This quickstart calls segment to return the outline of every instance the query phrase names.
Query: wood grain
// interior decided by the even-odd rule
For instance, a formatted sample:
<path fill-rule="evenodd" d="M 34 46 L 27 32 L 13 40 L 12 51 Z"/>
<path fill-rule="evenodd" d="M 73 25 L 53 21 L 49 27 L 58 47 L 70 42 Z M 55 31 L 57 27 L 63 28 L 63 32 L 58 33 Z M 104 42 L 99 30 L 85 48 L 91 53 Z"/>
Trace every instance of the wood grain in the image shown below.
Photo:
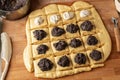
<path fill-rule="evenodd" d="M 64 78 L 54 79 L 55 80 L 120 80 L 120 55 L 117 51 L 115 39 L 114 32 L 114 27 L 111 21 L 111 17 L 114 16 L 114 17 L 118 17 L 118 15 L 115 9 L 114 3 L 113 0 L 84 0 L 94 5 L 101 16 L 110 35 L 112 40 L 113 45 L 112 46 L 112 50 L 111 54 L 108 59 L 105 63 L 105 67 L 93 69 L 93 70 L 89 72 L 85 72 L 81 73 L 71 76 L 63 77 Z M 11 21 L 5 20 L 4 22 L 4 26 L 3 31 L 6 31 L 8 33 L 12 40 L 13 44 L 13 52 L 12 59 L 10 65 L 9 71 L 7 75 L 6 80 L 54 80 L 52 79 L 39 79 L 34 77 L 34 73 L 29 73 L 25 68 L 23 61 L 23 51 L 26 45 L 25 25 L 27 17 L 26 17 L 16 21 Z M 70 5 L 73 2 L 77 0 L 31 0 L 31 11 L 36 9 L 41 8 L 46 5 L 50 3 L 62 3 Z"/>

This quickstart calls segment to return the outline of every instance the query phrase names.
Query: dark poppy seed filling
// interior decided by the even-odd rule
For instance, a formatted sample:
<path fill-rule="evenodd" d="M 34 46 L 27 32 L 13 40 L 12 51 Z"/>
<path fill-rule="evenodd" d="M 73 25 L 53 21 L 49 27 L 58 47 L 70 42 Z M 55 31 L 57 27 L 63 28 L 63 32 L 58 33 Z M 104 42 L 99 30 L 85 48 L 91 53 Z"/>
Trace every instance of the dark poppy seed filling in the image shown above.
<path fill-rule="evenodd" d="M 55 37 L 60 36 L 63 34 L 65 34 L 65 30 L 61 28 L 57 27 L 54 27 L 51 32 L 52 36 L 57 36 Z"/>
<path fill-rule="evenodd" d="M 43 30 L 35 30 L 33 33 L 34 37 L 38 40 L 40 40 L 44 39 L 47 35 L 47 33 Z"/>
<path fill-rule="evenodd" d="M 96 45 L 98 42 L 97 38 L 95 36 L 91 36 L 91 34 L 87 39 L 87 44 L 90 45 Z"/>
<path fill-rule="evenodd" d="M 87 21 L 83 22 L 80 26 L 83 31 L 89 31 L 93 30 L 93 25 L 90 21 L 86 20 Z"/>
<path fill-rule="evenodd" d="M 66 67 L 70 65 L 70 61 L 68 57 L 66 56 L 62 56 L 57 63 L 59 65 L 63 67 Z"/>
<path fill-rule="evenodd" d="M 45 54 L 48 49 L 49 49 L 48 46 L 47 46 L 43 44 L 41 46 L 40 44 L 37 48 L 38 54 Z"/>
<path fill-rule="evenodd" d="M 1 9 L 7 11 L 12 11 L 17 10 L 24 6 L 25 5 L 27 1 L 25 0 L 0 0 L 0 11 Z"/>
<path fill-rule="evenodd" d="M 70 42 L 70 44 L 69 45 L 74 48 L 76 48 L 82 45 L 82 43 L 79 39 L 73 38 Z"/>
<path fill-rule="evenodd" d="M 68 24 L 70 25 L 67 25 L 66 31 L 70 33 L 76 33 L 79 29 L 78 25 L 72 24 Z"/>
<path fill-rule="evenodd" d="M 56 50 L 60 51 L 65 49 L 68 45 L 65 41 L 61 40 L 58 42 L 53 44 L 53 46 L 54 46 Z"/>
<path fill-rule="evenodd" d="M 101 52 L 97 50 L 93 50 L 90 54 L 90 56 L 93 60 L 97 61 L 101 59 L 102 57 L 102 53 Z"/>
<path fill-rule="evenodd" d="M 53 67 L 53 63 L 49 60 L 50 59 L 44 58 L 40 60 L 38 64 L 39 68 L 43 71 L 48 71 L 52 69 Z"/>
<path fill-rule="evenodd" d="M 74 61 L 78 64 L 85 64 L 86 62 L 86 57 L 83 53 L 79 53 L 75 56 Z"/>

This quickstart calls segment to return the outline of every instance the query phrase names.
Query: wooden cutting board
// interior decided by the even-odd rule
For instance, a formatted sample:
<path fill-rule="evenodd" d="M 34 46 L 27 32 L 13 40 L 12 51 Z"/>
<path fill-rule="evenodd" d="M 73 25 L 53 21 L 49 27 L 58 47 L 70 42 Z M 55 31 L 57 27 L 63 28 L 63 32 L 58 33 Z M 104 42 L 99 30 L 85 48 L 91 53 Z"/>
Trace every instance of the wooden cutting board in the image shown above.
<path fill-rule="evenodd" d="M 85 0 L 83 1 L 87 1 L 95 6 L 97 10 L 101 16 L 110 35 L 112 40 L 113 45 L 112 46 L 112 51 L 110 56 L 106 62 L 105 63 L 105 67 L 93 69 L 93 70 L 89 72 L 85 72 L 74 75 L 61 78 L 57 79 L 56 80 L 120 80 L 120 53 L 117 53 L 116 50 L 116 45 L 115 38 L 113 30 L 113 26 L 114 27 L 111 21 L 111 17 L 114 16 L 114 17 L 118 17 L 118 15 L 115 9 L 114 2 L 113 0 Z M 26 41 L 25 26 L 26 21 L 27 17 L 24 18 L 16 21 L 9 21 L 5 20 L 4 22 L 4 26 L 3 30 L 8 33 L 12 40 L 13 49 L 13 53 L 10 65 L 9 71 L 7 75 L 6 80 L 54 80 L 56 79 L 39 79 L 34 77 L 34 73 L 29 73 L 26 69 L 23 62 L 23 51 L 26 45 Z M 31 11 L 36 9 L 41 8 L 46 5 L 50 3 L 62 3 L 70 5 L 71 3 L 75 1 L 76 0 L 31 0 Z"/>

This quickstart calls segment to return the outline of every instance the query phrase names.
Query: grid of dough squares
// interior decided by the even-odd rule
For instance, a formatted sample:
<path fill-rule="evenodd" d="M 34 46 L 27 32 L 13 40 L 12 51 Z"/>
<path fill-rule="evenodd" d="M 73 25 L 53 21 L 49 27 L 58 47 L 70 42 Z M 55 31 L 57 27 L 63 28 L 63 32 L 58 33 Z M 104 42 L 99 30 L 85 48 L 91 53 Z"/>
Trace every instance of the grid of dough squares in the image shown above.
<path fill-rule="evenodd" d="M 27 47 L 24 52 L 24 60 L 26 68 L 31 72 L 34 71 L 36 77 L 49 78 L 55 78 L 78 73 L 84 71 L 89 71 L 93 68 L 104 66 L 104 61 L 106 60 L 110 53 L 111 49 L 111 41 L 109 35 L 106 30 L 99 15 L 93 6 L 85 2 L 80 1 L 76 1 L 72 6 L 53 4 L 51 4 L 43 8 L 44 9 L 37 10 L 31 13 L 28 18 L 26 26 L 27 41 L 28 43 Z"/>

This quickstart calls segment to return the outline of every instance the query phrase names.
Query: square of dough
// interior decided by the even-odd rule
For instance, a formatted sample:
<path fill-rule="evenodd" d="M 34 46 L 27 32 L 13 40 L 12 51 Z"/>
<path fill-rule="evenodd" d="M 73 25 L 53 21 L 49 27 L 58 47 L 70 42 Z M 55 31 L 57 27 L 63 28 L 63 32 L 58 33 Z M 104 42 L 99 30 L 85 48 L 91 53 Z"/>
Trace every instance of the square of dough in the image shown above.
<path fill-rule="evenodd" d="M 78 73 L 86 71 L 90 71 L 91 69 L 91 67 L 89 66 L 83 66 L 85 67 L 81 67 L 75 68 L 73 69 L 74 73 Z"/>
<path fill-rule="evenodd" d="M 81 24 L 85 21 L 82 21 L 78 22 L 78 25 L 80 29 L 80 33 L 82 37 L 83 36 L 94 34 L 96 33 L 96 26 L 94 22 L 94 20 L 88 20 L 94 25 L 93 30 L 89 31 L 83 31 L 80 26 L 81 26 Z"/>
<path fill-rule="evenodd" d="M 99 47 L 100 47 L 101 43 L 97 34 L 91 36 L 95 36 L 97 38 L 98 42 L 96 45 L 89 45 L 87 44 L 87 40 L 90 35 L 82 37 L 84 44 L 84 45 L 87 50 L 91 49 L 95 49 Z"/>
<path fill-rule="evenodd" d="M 72 6 L 62 5 L 58 5 L 58 8 L 60 13 L 68 11 L 72 11 L 74 10 L 70 7 Z"/>
<path fill-rule="evenodd" d="M 43 43 L 35 45 L 32 45 L 33 57 L 33 58 L 37 58 L 35 57 L 39 58 L 38 57 L 46 56 L 54 54 L 53 53 L 50 42 L 46 42 L 48 43 Z M 40 45 L 44 45 L 48 46 L 49 49 L 45 52 L 47 53 L 39 54 L 38 55 L 37 47 Z"/>
<path fill-rule="evenodd" d="M 73 67 L 76 67 L 74 68 L 79 67 L 84 67 L 89 66 L 89 63 L 88 58 L 86 52 L 78 52 L 74 54 L 70 54 L 73 65 Z M 80 65 L 76 63 L 74 59 L 75 57 L 78 53 L 83 53 L 86 57 L 86 63 L 84 64 L 80 64 Z"/>
<path fill-rule="evenodd" d="M 59 13 L 58 6 L 55 4 L 51 4 L 47 6 L 43 9 L 45 9 L 45 13 L 48 15 L 49 14 Z"/>
<path fill-rule="evenodd" d="M 64 18 L 63 15 L 66 12 L 60 13 L 61 14 L 62 20 L 63 21 L 63 24 L 72 23 L 74 22 L 75 23 L 76 22 L 76 16 L 74 11 L 69 11 L 69 12 L 72 12 L 74 14 L 73 18 L 65 20 Z M 67 11 L 68 12 L 68 11 Z"/>
<path fill-rule="evenodd" d="M 71 70 L 66 70 L 62 71 L 58 70 L 60 71 L 56 71 L 56 76 L 57 78 L 63 76 L 67 75 L 71 75 L 75 73 L 74 72 L 73 69 L 69 69 Z M 62 80 L 64 79 L 59 79 Z"/>
<path fill-rule="evenodd" d="M 50 27 L 53 26 L 61 25 L 62 23 L 62 19 L 60 14 L 56 13 L 56 14 L 49 15 L 47 16 L 48 22 L 48 23 Z M 51 22 L 50 17 L 54 15 L 56 15 L 60 17 L 60 20 L 59 18 L 58 22 L 55 23 Z"/>
<path fill-rule="evenodd" d="M 55 62 L 53 57 L 52 56 L 47 58 L 48 59 L 53 63 L 53 68 L 51 70 L 47 71 L 42 71 L 39 67 L 38 65 L 39 61 L 43 58 L 35 60 L 34 61 L 34 65 L 35 75 L 39 74 L 43 74 L 46 75 L 48 73 L 52 74 L 51 73 L 51 72 L 55 72 Z"/>
<path fill-rule="evenodd" d="M 83 42 L 81 38 L 75 38 L 78 39 L 82 42 L 82 45 L 76 48 L 74 48 L 69 45 L 69 51 L 71 52 L 75 52 L 84 51 L 85 49 L 83 45 Z M 70 44 L 70 43 L 73 38 L 67 40 L 68 44 Z"/>
<path fill-rule="evenodd" d="M 72 69 L 72 65 L 71 60 L 69 55 L 65 55 L 68 57 L 70 61 L 70 65 L 66 67 L 63 67 L 57 64 L 57 63 L 62 56 L 66 56 L 64 55 L 60 56 L 55 57 L 56 69 L 57 70 L 67 70 Z"/>
<path fill-rule="evenodd" d="M 51 41 L 63 39 L 65 39 L 65 34 L 63 34 L 60 36 L 52 36 L 52 33 L 51 32 L 54 27 L 49 27 L 49 29 L 50 37 Z M 63 29 L 65 29 L 61 26 L 56 26 Z"/>
<path fill-rule="evenodd" d="M 41 73 L 42 74 L 34 73 L 35 77 L 40 78 L 56 78 L 56 72 L 52 71 L 54 72 L 47 72 L 43 74 Z"/>
<path fill-rule="evenodd" d="M 77 21 L 80 21 L 93 19 L 93 15 L 91 14 L 93 14 L 91 10 L 92 9 L 82 9 L 84 10 L 88 10 L 90 13 L 90 15 L 85 17 L 81 17 L 80 14 L 80 12 L 83 10 L 77 11 L 75 12 Z"/>
<path fill-rule="evenodd" d="M 101 27 L 105 25 L 102 23 L 101 25 L 100 22 L 97 20 L 91 20 L 93 23 L 95 27 L 95 29 L 96 31 L 94 32 L 99 33 L 103 33 L 103 28 L 105 27 Z M 103 25 L 102 26 L 102 24 L 103 24 Z"/>
<path fill-rule="evenodd" d="M 66 32 L 66 36 L 67 39 L 77 37 L 81 36 L 80 35 L 79 30 L 75 33 L 73 33 L 67 32 L 66 28 L 68 27 L 66 26 L 71 24 L 71 23 L 69 24 L 64 25 L 64 28 Z M 73 23 L 72 24 L 75 24 L 76 26 L 76 23 Z"/>
<path fill-rule="evenodd" d="M 104 59 L 104 55 L 102 49 L 103 48 L 96 48 L 98 49 L 94 49 L 100 51 L 102 54 L 102 59 L 101 59 L 98 61 L 93 60 L 90 56 L 90 54 L 92 51 L 93 50 L 88 50 L 87 53 L 88 59 L 89 57 L 90 64 L 96 64 L 100 63 L 101 64 L 102 63 Z"/>
<path fill-rule="evenodd" d="M 64 50 L 58 51 L 56 50 L 53 44 L 59 42 L 59 40 L 57 41 L 52 41 L 51 44 L 54 54 L 55 55 L 67 54 L 69 51 L 68 45 Z M 65 41 L 67 42 L 68 41 L 64 40 Z"/>
<path fill-rule="evenodd" d="M 31 34 L 32 44 L 43 43 L 44 42 L 48 42 L 50 39 L 49 32 L 48 28 L 39 28 L 41 29 L 36 29 L 31 31 Z M 36 30 L 44 30 L 47 34 L 47 36 L 41 40 L 38 40 L 35 38 L 33 32 Z"/>
<path fill-rule="evenodd" d="M 46 25 L 48 25 L 47 21 L 47 17 L 44 15 L 39 15 L 41 16 L 31 17 L 30 20 L 30 29 L 34 29 L 44 27 L 44 28 L 49 26 Z M 43 22 L 39 25 L 35 24 L 35 20 L 37 17 L 41 17 L 43 20 Z"/>
<path fill-rule="evenodd" d="M 76 10 L 79 10 L 85 8 L 90 8 L 94 6 L 86 2 L 80 1 L 76 1 L 78 2 L 73 3 L 72 7 Z"/>
<path fill-rule="evenodd" d="M 37 9 L 39 10 L 32 11 L 29 16 L 29 18 L 40 16 L 42 16 L 46 15 L 45 12 L 45 10 L 43 9 Z"/>

